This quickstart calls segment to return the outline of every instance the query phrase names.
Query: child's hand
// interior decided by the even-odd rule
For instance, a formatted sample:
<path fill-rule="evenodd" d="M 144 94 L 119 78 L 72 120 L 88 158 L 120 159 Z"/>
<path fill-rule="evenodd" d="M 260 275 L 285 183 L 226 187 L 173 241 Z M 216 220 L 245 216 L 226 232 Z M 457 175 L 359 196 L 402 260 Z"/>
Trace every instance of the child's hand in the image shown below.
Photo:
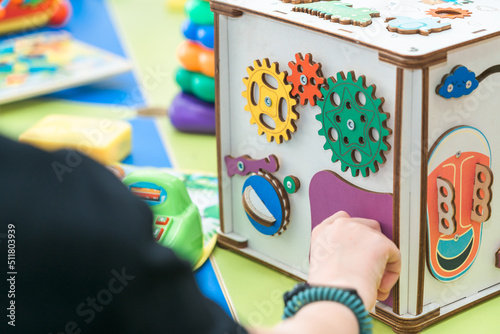
<path fill-rule="evenodd" d="M 379 223 L 373 220 L 358 218 L 352 218 L 345 212 L 340 211 L 328 218 L 315 228 L 312 233 L 311 246 L 309 284 L 349 288 L 355 288 L 369 311 L 373 308 L 377 299 L 384 300 L 388 297 L 390 290 L 398 280 L 401 268 L 400 252 L 393 242 L 382 234 Z"/>

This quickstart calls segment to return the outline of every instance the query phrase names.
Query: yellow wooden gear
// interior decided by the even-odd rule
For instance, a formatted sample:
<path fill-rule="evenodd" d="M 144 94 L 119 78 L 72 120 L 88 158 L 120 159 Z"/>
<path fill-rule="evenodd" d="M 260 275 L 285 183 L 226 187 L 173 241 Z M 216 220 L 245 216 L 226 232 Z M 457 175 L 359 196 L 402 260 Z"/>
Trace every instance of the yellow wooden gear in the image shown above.
<path fill-rule="evenodd" d="M 265 58 L 262 64 L 258 59 L 253 62 L 254 67 L 250 66 L 247 69 L 249 77 L 242 78 L 247 89 L 241 94 L 247 99 L 247 104 L 244 109 L 251 113 L 250 124 L 257 124 L 259 136 L 266 132 L 268 142 L 275 140 L 279 144 L 291 138 L 291 133 L 296 131 L 295 120 L 299 119 L 299 114 L 294 110 L 297 100 L 291 96 L 292 86 L 286 82 L 287 71 L 279 72 L 278 63 L 270 64 L 269 59 Z M 266 75 L 272 77 L 277 82 L 277 86 L 273 85 L 270 78 L 266 79 Z"/>

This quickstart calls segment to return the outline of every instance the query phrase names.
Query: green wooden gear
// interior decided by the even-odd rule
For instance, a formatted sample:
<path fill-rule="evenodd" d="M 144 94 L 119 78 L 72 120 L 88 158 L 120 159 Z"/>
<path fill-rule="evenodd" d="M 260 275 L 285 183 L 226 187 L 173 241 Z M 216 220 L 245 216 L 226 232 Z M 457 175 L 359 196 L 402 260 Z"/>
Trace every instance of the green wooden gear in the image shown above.
<path fill-rule="evenodd" d="M 337 73 L 337 80 L 331 76 L 327 81 L 327 85 L 321 88 L 324 99 L 317 103 L 322 112 L 315 117 L 323 126 L 317 133 L 325 137 L 326 141 L 323 149 L 332 151 L 332 162 L 341 161 L 341 170 L 345 173 L 349 167 L 353 176 L 358 176 L 361 171 L 362 177 L 367 177 L 370 171 L 374 173 L 378 171 L 379 165 L 386 161 L 384 152 L 389 150 L 390 146 L 386 140 L 392 131 L 385 125 L 389 115 L 382 111 L 383 98 L 377 99 L 375 95 L 375 85 L 366 87 L 364 75 L 356 80 L 354 72 L 352 71 L 345 76 L 343 72 Z"/>

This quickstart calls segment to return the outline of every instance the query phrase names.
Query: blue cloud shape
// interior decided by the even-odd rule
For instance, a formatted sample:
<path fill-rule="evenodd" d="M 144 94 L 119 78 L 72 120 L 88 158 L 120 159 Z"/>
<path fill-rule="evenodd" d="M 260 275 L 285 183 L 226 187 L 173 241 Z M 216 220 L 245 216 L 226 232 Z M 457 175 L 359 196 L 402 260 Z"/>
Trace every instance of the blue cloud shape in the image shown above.
<path fill-rule="evenodd" d="M 478 87 L 479 83 L 476 77 L 475 73 L 469 70 L 464 66 L 459 66 L 454 68 L 451 73 L 443 78 L 444 80 L 438 88 L 438 94 L 443 97 L 448 99 L 451 98 L 458 98 L 463 96 L 468 95 Z"/>

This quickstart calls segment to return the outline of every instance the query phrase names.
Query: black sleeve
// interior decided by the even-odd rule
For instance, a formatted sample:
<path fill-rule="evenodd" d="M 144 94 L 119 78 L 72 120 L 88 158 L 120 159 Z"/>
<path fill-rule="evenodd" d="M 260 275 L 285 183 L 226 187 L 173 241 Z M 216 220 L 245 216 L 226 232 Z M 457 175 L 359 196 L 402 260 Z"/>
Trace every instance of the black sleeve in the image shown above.
<path fill-rule="evenodd" d="M 0 298 L 2 312 L 0 333 L 77 334 L 81 333 L 132 334 L 169 333 L 218 334 L 245 333 L 245 330 L 232 321 L 220 307 L 203 296 L 198 289 L 188 263 L 180 260 L 168 249 L 154 242 L 152 235 L 152 215 L 147 205 L 132 195 L 121 182 L 103 167 L 92 160 L 72 151 L 48 153 L 0 137 L 0 257 L 2 272 Z M 15 255 L 13 267 L 8 268 L 7 249 L 7 236 L 15 233 Z"/>

